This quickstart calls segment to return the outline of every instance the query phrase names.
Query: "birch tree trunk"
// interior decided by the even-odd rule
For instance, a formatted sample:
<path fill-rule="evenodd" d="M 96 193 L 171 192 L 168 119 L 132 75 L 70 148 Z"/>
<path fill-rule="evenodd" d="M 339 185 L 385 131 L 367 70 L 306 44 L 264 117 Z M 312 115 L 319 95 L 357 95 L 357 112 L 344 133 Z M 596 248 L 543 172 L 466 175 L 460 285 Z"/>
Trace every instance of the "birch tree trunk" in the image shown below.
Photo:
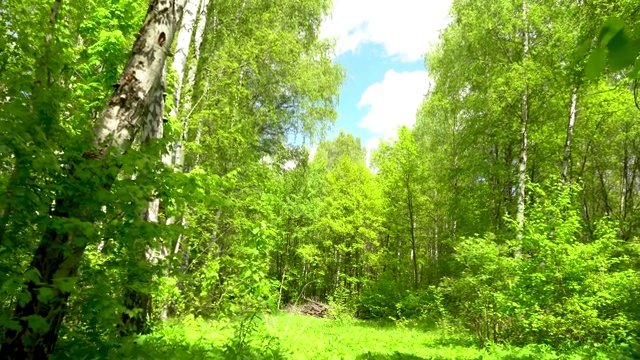
<path fill-rule="evenodd" d="M 187 62 L 189 55 L 191 44 L 193 40 L 194 29 L 201 13 L 199 8 L 208 0 L 187 0 L 185 7 L 180 29 L 177 38 L 175 54 L 172 67 L 177 76 L 177 83 L 173 95 L 174 102 L 171 111 L 170 116 L 175 118 L 179 117 L 181 108 L 183 87 L 184 81 L 187 76 Z M 183 132 L 178 140 L 172 147 L 172 152 L 166 164 L 170 165 L 175 163 L 181 170 L 183 163 L 184 144 L 188 128 L 188 115 L 182 119 Z M 180 247 L 181 235 L 177 241 L 175 249 L 176 254 Z M 166 224 L 171 224 L 175 223 L 175 218 L 168 218 Z M 181 223 L 184 227 L 184 218 Z"/>
<path fill-rule="evenodd" d="M 172 67 L 177 76 L 177 83 L 173 95 L 174 104 L 170 115 L 177 118 L 180 112 L 184 80 L 187 76 L 186 67 L 194 31 L 200 8 L 205 0 L 187 0 L 185 7 L 180 29 L 177 38 L 175 54 Z M 186 132 L 188 128 L 188 117 L 185 116 L 182 120 L 183 129 L 183 134 L 173 147 L 172 162 L 181 167 L 182 163 L 184 142 Z"/>
<path fill-rule="evenodd" d="M 143 283 L 146 290 L 152 279 L 128 270 L 128 283 L 129 287 L 125 289 L 124 302 L 127 311 L 122 314 L 122 325 L 120 329 L 121 335 L 140 334 L 147 332 L 147 323 L 152 311 L 152 298 L 148 291 L 137 290 L 133 283 Z M 141 141 L 144 146 L 148 146 L 153 140 L 162 139 L 164 132 L 165 86 L 166 71 L 163 70 L 163 74 L 160 85 L 156 87 L 152 96 L 155 100 L 151 105 L 142 127 L 142 134 Z M 167 248 L 163 244 L 156 248 L 148 247 L 143 254 L 132 254 L 132 261 L 155 263 L 167 255 Z M 142 217 L 145 222 L 158 223 L 159 219 L 160 200 L 153 197 Z M 163 156 L 164 165 L 170 165 L 169 157 Z"/>
<path fill-rule="evenodd" d="M 520 255 L 522 251 L 522 234 L 524 226 L 525 218 L 524 214 L 525 210 L 527 159 L 528 144 L 527 129 L 529 106 L 529 98 L 527 80 L 527 61 L 529 53 L 529 38 L 527 20 L 527 5 L 525 0 L 523 3 L 523 17 L 524 23 L 523 38 L 523 65 L 525 73 L 524 78 L 525 83 L 522 95 L 520 127 L 521 145 L 519 161 L 518 178 L 517 208 L 516 217 L 518 228 L 516 238 L 517 241 L 516 256 Z"/>
<path fill-rule="evenodd" d="M 408 209 L 410 224 L 412 255 L 413 269 L 413 288 L 417 291 L 419 279 L 418 274 L 418 268 L 417 251 L 415 231 L 415 223 L 413 201 L 412 194 L 409 181 L 411 179 L 407 179 L 407 201 Z"/>
<path fill-rule="evenodd" d="M 0 352 L 5 359 L 46 359 L 54 350 L 70 293 L 88 241 L 95 234 L 67 224 L 79 222 L 92 225 L 101 212 L 101 201 L 95 195 L 95 189 L 109 189 L 119 170 L 118 157 L 109 155 L 125 152 L 139 131 L 151 104 L 156 99 L 152 96 L 157 88 L 179 19 L 183 11 L 185 0 L 153 0 L 149 7 L 131 56 L 123 71 L 120 81 L 95 127 L 94 148 L 83 155 L 84 161 L 79 161 L 70 172 L 68 191 L 57 199 L 51 212 L 52 222 L 46 229 L 32 260 L 29 271 L 37 275 L 28 280 L 24 290 L 30 298 L 26 303 L 17 305 L 13 317 L 20 323 L 20 330 L 11 329 L 6 331 Z M 34 326 L 34 319 L 46 326 Z M 44 292 L 49 296 L 41 296 Z"/>
<path fill-rule="evenodd" d="M 565 143 L 562 166 L 561 173 L 562 181 L 565 185 L 569 180 L 569 164 L 571 160 L 571 146 L 573 134 L 574 127 L 576 119 L 577 99 L 577 94 L 578 88 L 574 86 L 572 93 L 570 109 L 569 118 L 567 129 L 567 133 Z"/>
<path fill-rule="evenodd" d="M 187 62 L 188 56 L 185 56 L 184 62 L 180 64 L 174 64 L 174 69 L 178 70 L 178 66 L 182 67 L 178 73 L 181 78 L 179 86 L 181 90 L 179 96 L 175 98 L 180 100 L 176 104 L 176 109 L 179 110 L 179 106 L 182 100 L 181 95 L 184 78 L 188 83 L 193 84 L 195 80 L 196 68 L 200 58 L 200 47 L 201 47 L 205 29 L 208 20 L 207 11 L 209 0 L 201 0 L 197 16 L 192 19 L 192 27 L 183 26 L 181 31 L 190 31 L 189 41 L 186 45 L 188 50 L 192 39 L 194 44 L 194 55 L 196 66 L 187 69 Z M 183 132 L 180 140 L 176 145 L 173 162 L 180 168 L 184 169 L 185 156 L 184 147 L 187 140 L 189 128 L 189 113 L 182 120 Z M 194 104 L 190 103 L 192 99 L 186 98 L 187 102 L 181 107 L 186 110 L 191 110 Z M 192 31 L 195 26 L 195 32 Z"/>
<path fill-rule="evenodd" d="M 193 87 L 195 80 L 196 69 L 199 62 L 201 47 L 207 20 L 208 0 L 187 0 L 184 17 L 178 36 L 176 48 L 176 56 L 172 65 L 173 70 L 177 73 L 178 83 L 174 92 L 174 105 L 171 116 L 181 117 L 182 132 L 179 139 L 174 145 L 171 160 L 179 171 L 188 171 L 185 167 L 185 144 L 188 138 L 189 128 L 189 120 L 192 110 L 191 95 L 183 96 L 185 81 Z M 185 275 L 188 271 L 190 258 L 188 239 L 185 238 L 184 232 L 180 232 L 173 251 L 174 255 L 182 251 L 182 271 Z M 182 209 L 183 213 L 180 217 L 180 223 L 183 229 L 187 227 L 186 209 Z M 192 43 L 194 47 L 194 58 L 196 66 L 189 66 L 190 51 Z M 168 304 L 168 315 L 176 313 L 173 304 Z M 177 285 L 180 291 L 184 291 L 184 284 L 182 280 L 178 280 Z M 176 223 L 176 218 L 169 218 L 166 223 L 171 224 Z"/>
<path fill-rule="evenodd" d="M 439 223 L 440 219 L 439 214 L 439 206 L 438 193 L 436 188 L 434 191 L 434 199 L 436 204 L 435 211 L 435 219 L 434 223 L 435 227 L 435 240 L 434 257 L 434 261 L 437 266 L 438 258 L 439 234 Z"/>

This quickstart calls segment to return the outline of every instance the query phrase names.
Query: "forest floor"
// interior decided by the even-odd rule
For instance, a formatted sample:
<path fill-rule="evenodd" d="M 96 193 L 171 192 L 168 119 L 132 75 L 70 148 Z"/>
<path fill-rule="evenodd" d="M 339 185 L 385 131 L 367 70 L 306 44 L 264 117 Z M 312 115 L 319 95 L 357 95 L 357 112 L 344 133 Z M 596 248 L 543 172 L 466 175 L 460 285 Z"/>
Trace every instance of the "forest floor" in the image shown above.
<path fill-rule="evenodd" d="M 582 349 L 576 352 L 559 354 L 549 347 L 542 345 L 530 345 L 523 348 L 499 346 L 492 346 L 480 349 L 470 336 L 451 333 L 433 326 L 408 325 L 391 322 L 348 320 L 340 321 L 291 314 L 260 317 L 250 325 L 243 326 L 244 331 L 238 331 L 238 324 L 227 321 L 213 321 L 189 318 L 178 322 L 167 322 L 147 336 L 105 348 L 94 347 L 88 352 L 73 346 L 67 351 L 59 351 L 54 358 L 165 359 L 285 359 L 289 360 L 370 359 L 380 360 L 467 359 L 597 359 L 625 358 L 591 349 Z"/>

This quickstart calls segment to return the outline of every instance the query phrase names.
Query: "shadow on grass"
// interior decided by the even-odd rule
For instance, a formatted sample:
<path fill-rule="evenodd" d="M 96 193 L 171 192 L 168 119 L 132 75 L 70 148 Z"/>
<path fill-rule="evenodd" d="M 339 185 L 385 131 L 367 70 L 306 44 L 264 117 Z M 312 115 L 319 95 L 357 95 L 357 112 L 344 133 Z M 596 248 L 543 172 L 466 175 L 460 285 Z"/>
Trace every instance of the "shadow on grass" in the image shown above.
<path fill-rule="evenodd" d="M 116 359 L 159 360 L 163 359 L 172 360 L 213 360 L 246 359 L 283 360 L 287 359 L 286 355 L 281 353 L 279 349 L 273 349 L 267 353 L 263 350 L 250 347 L 246 347 L 240 353 L 226 352 L 220 348 L 199 344 L 190 345 L 185 343 L 175 343 L 163 341 L 146 341 L 141 343 L 127 339 L 119 343 L 99 346 L 66 346 L 58 347 L 52 356 L 51 360 L 64 359 Z"/>
<path fill-rule="evenodd" d="M 380 329 L 394 329 L 399 328 L 395 321 L 384 319 L 372 319 L 370 320 L 362 320 L 355 322 L 355 325 L 360 327 Z M 426 321 L 417 322 L 409 321 L 404 327 L 408 329 L 421 331 L 426 332 L 430 332 L 438 329 L 437 323 L 433 322 L 424 322 Z"/>
<path fill-rule="evenodd" d="M 428 345 L 433 346 L 454 346 L 470 348 L 478 346 L 478 342 L 471 336 L 463 334 L 449 334 L 443 333 L 442 335 L 429 341 Z"/>
<path fill-rule="evenodd" d="M 79 346 L 76 344 L 69 346 L 57 347 L 51 358 L 54 360 L 61 359 L 94 359 L 98 360 L 105 359 L 173 359 L 179 360 L 186 359 L 192 360 L 217 359 L 225 359 L 223 352 L 218 349 L 181 344 L 159 343 L 151 342 L 143 344 L 135 344 L 131 342 L 124 342 L 119 344 L 109 344 L 109 346 Z"/>
<path fill-rule="evenodd" d="M 377 354 L 369 352 L 368 353 L 362 354 L 357 357 L 356 360 L 428 360 L 425 358 L 409 354 L 406 354 L 397 352 L 393 354 Z"/>
<path fill-rule="evenodd" d="M 369 329 L 382 330 L 396 330 L 404 329 L 434 334 L 428 338 L 430 339 L 424 346 L 450 346 L 471 347 L 475 347 L 478 345 L 476 340 L 470 335 L 460 332 L 454 333 L 446 331 L 440 328 L 438 324 L 434 322 L 414 322 L 410 321 L 401 327 L 396 324 L 396 322 L 389 320 L 379 320 L 369 320 L 359 321 L 354 324 L 356 326 Z"/>

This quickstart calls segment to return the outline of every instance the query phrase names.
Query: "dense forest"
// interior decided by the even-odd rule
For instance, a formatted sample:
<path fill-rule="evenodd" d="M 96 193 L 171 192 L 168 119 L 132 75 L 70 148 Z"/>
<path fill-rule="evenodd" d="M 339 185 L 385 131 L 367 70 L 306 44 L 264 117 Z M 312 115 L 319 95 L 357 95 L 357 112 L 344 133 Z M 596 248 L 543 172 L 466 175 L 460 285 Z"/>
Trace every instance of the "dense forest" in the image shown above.
<path fill-rule="evenodd" d="M 461 346 L 447 355 L 403 355 L 392 339 L 384 353 L 332 356 L 318 352 L 297 358 L 419 359 L 472 358 L 636 358 L 640 356 L 640 104 L 638 93 L 640 62 L 640 7 L 635 0 L 455 0 L 439 42 L 426 53 L 425 65 L 433 82 L 411 128 L 403 127 L 369 154 L 356 136 L 343 132 L 331 140 L 325 136 L 335 120 L 340 90 L 346 72 L 333 58 L 334 41 L 319 37 L 320 24 L 331 12 L 331 0 L 0 0 L 0 335 L 0 359 L 87 358 L 296 358 L 284 339 L 268 332 L 263 321 L 299 311 L 326 318 L 325 327 L 342 325 L 391 327 L 417 339 L 442 330 L 439 346 Z M 225 340 L 206 340 L 217 332 L 229 332 Z M 306 327 L 298 314 L 286 325 Z M 188 331 L 202 333 L 189 344 Z"/>

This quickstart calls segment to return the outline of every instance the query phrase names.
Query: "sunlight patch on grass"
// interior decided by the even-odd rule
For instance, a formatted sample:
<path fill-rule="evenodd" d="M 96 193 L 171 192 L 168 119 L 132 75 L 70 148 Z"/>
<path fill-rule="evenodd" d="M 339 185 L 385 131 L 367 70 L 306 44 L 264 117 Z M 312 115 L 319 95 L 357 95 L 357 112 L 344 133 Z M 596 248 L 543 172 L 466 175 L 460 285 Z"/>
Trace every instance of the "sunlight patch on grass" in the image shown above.
<path fill-rule="evenodd" d="M 446 341 L 448 336 L 444 331 L 436 330 L 425 331 L 417 328 L 404 328 L 382 323 L 358 321 L 342 322 L 295 315 L 286 315 L 269 316 L 265 318 L 266 330 L 271 334 L 279 338 L 282 346 L 286 352 L 291 354 L 291 359 L 339 359 L 374 358 L 381 356 L 393 356 L 393 358 L 411 358 L 406 356 L 422 358 L 476 359 L 482 355 L 482 351 L 472 347 L 459 345 L 463 339 L 456 339 L 452 338 Z"/>

